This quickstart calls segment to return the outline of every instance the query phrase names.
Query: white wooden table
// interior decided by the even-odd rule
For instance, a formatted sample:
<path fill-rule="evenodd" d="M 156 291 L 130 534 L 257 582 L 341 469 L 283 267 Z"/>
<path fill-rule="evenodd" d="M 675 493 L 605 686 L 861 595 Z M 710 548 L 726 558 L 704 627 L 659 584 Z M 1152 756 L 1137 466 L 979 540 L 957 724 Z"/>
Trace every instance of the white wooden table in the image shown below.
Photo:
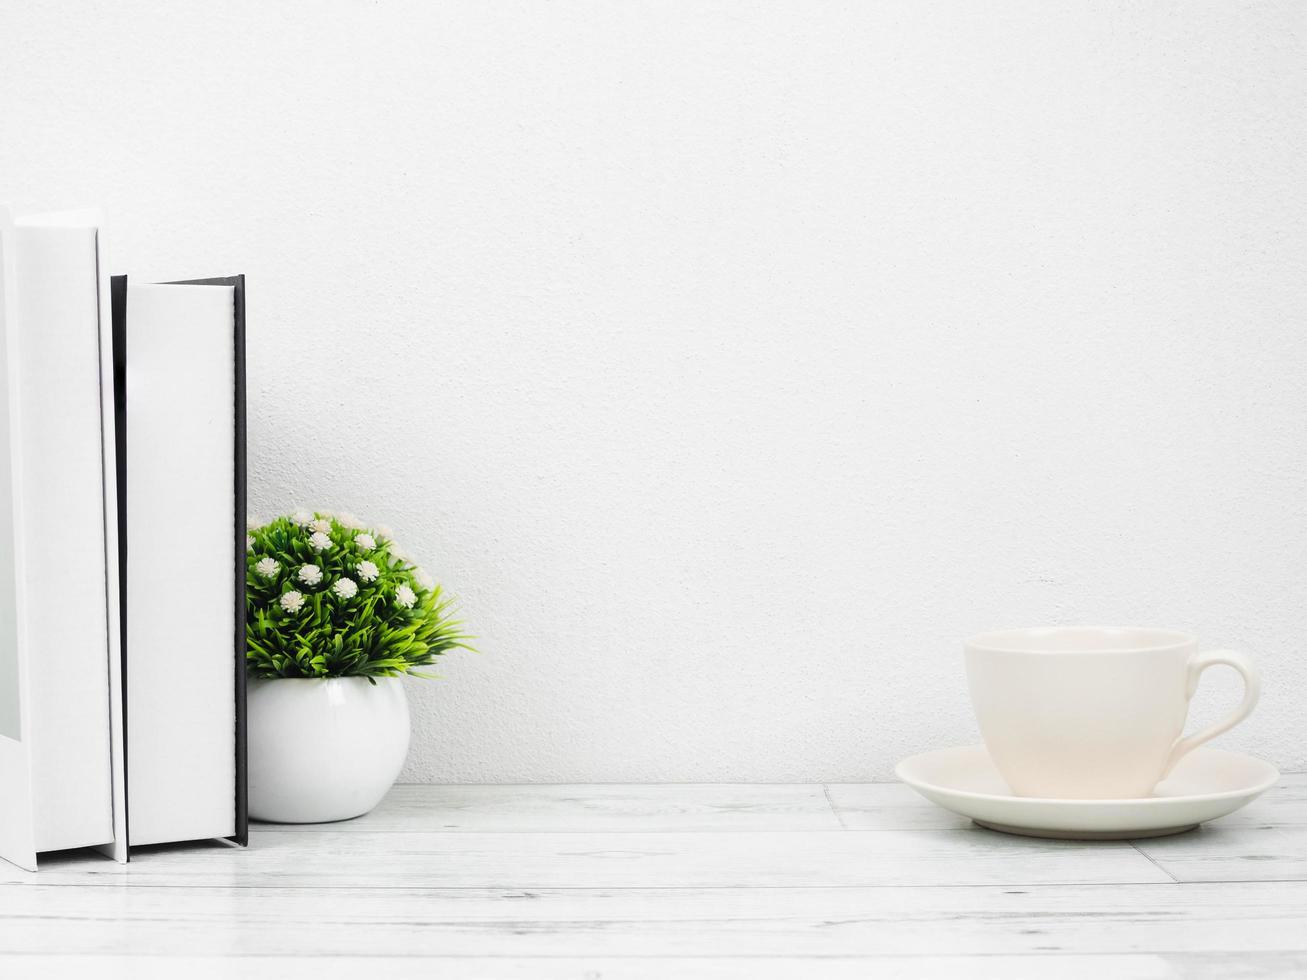
<path fill-rule="evenodd" d="M 976 828 L 895 785 L 399 786 L 377 812 L 355 822 L 315 827 L 256 826 L 245 852 L 215 843 L 148 849 L 126 868 L 83 853 L 53 858 L 34 876 L 0 863 L 0 977 L 331 978 L 443 977 L 584 978 L 984 976 L 1010 978 L 1307 976 L 1307 775 L 1293 775 L 1245 811 L 1186 835 L 1135 843 L 1070 843 L 1010 837 Z"/>

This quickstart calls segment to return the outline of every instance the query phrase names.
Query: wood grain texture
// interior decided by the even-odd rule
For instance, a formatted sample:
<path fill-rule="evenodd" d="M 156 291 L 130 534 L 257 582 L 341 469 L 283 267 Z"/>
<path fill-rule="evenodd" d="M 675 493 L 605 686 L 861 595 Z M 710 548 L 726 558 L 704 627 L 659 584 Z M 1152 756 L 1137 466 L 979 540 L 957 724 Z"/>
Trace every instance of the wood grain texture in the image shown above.
<path fill-rule="evenodd" d="M 474 956 L 492 951 L 501 956 L 641 956 L 867 956 L 1133 953 L 1143 951 L 1229 952 L 1274 949 L 1307 950 L 1307 883 L 1284 884 L 983 887 L 651 889 L 491 889 L 215 887 L 0 887 L 0 916 L 23 927 L 0 931 L 0 954 L 36 954 L 53 949 L 86 954 L 124 954 L 144 949 L 166 955 L 352 955 L 383 950 L 389 956 Z"/>
<path fill-rule="evenodd" d="M 125 868 L 86 852 L 51 856 L 35 876 L 0 864 L 0 976 L 299 978 L 432 976 L 577 978 L 938 976 L 1135 978 L 1302 975 L 1307 957 L 1307 778 L 1290 777 L 1240 815 L 1187 835 L 1131 844 L 1045 841 L 981 831 L 897 785 L 398 787 L 375 813 L 358 821 L 317 827 L 256 826 L 245 852 L 214 843 L 146 848 Z"/>
<path fill-rule="evenodd" d="M 412 785 L 397 785 L 377 809 L 360 819 L 327 825 L 256 824 L 259 831 L 276 832 L 444 831 L 449 832 L 587 832 L 786 831 L 835 830 L 841 827 L 820 785 L 731 785 L 709 784 L 657 785 Z"/>
<path fill-rule="evenodd" d="M 1265 980 L 1269 978 L 1284 978 L 1288 980 L 1299 980 L 1307 975 L 1307 954 L 1297 951 L 1267 951 L 1232 953 L 1187 953 L 1167 954 L 1163 958 L 1168 966 L 1186 980 Z"/>
<path fill-rule="evenodd" d="M 909 786 L 899 783 L 883 784 L 830 784 L 825 787 L 827 797 L 842 826 L 851 830 L 895 830 L 962 829 L 971 825 L 970 820 L 930 803 Z"/>
<path fill-rule="evenodd" d="M 43 866 L 40 879 L 52 884 L 92 880 L 161 885 L 183 879 L 198 884 L 247 884 L 374 886 L 381 882 L 410 887 L 720 887 L 945 885 L 1163 882 L 1171 879 L 1126 842 L 1104 846 L 1009 837 L 968 827 L 962 830 L 853 833 L 843 831 L 646 834 L 642 833 L 503 833 L 327 832 L 304 834 L 257 832 L 248 850 L 234 850 L 217 843 L 140 850 L 129 865 L 106 867 L 102 861 L 81 855 L 51 858 Z M 12 881 L 26 873 L 0 868 L 0 882 Z"/>
<path fill-rule="evenodd" d="M 786 980 L 807 975 L 828 980 L 904 980 L 908 978 L 966 977 L 970 980 L 1091 980 L 1176 980 L 1181 976 L 1165 957 L 1154 955 L 1075 956 L 1071 955 L 1005 956 L 979 958 L 936 956 L 853 958 L 695 957 L 584 958 L 448 957 L 409 959 L 365 955 L 346 958 L 309 957 L 304 959 L 235 957 L 221 959 L 154 957 L 43 957 L 41 967 L 50 969 L 48 976 L 93 977 L 97 980 L 301 980 L 356 980 L 373 977 L 389 980 L 429 980 L 448 977 L 460 980 L 662 980 L 690 978 L 697 980 Z M 0 976 L 24 977 L 22 970 L 33 967 L 30 958 L 0 956 Z"/>
<path fill-rule="evenodd" d="M 1307 826 L 1258 826 L 1223 825 L 1218 821 L 1187 834 L 1136 842 L 1138 849 L 1180 882 L 1206 882 L 1307 881 Z"/>

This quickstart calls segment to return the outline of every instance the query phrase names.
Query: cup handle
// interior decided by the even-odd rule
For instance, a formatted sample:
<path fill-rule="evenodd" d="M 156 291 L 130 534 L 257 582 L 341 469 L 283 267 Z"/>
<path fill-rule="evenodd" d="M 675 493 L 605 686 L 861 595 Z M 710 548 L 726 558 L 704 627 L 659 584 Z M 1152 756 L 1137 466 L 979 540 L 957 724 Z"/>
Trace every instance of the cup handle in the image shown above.
<path fill-rule="evenodd" d="M 1261 684 L 1260 675 L 1250 659 L 1241 653 L 1230 650 L 1214 650 L 1194 655 L 1189 661 L 1186 670 L 1186 702 L 1192 699 L 1198 688 L 1200 676 L 1206 668 L 1216 665 L 1227 665 L 1237 670 L 1244 680 L 1244 695 L 1241 702 L 1232 714 L 1222 721 L 1192 735 L 1176 738 L 1162 774 L 1163 779 L 1167 777 L 1181 758 L 1200 745 L 1227 731 L 1248 717 L 1259 700 Z"/>

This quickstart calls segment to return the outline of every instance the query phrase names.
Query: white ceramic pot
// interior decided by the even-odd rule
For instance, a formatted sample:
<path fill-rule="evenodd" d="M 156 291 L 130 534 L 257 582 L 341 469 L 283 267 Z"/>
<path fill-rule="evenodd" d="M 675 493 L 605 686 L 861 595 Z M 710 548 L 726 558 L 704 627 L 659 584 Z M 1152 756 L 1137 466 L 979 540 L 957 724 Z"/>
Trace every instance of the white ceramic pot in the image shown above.
<path fill-rule="evenodd" d="M 247 693 L 249 810 L 250 818 L 283 823 L 315 823 L 349 819 L 369 812 L 380 802 L 397 778 L 406 758 L 410 734 L 409 712 L 402 682 L 397 677 L 377 678 L 375 685 L 364 677 L 250 680 Z"/>

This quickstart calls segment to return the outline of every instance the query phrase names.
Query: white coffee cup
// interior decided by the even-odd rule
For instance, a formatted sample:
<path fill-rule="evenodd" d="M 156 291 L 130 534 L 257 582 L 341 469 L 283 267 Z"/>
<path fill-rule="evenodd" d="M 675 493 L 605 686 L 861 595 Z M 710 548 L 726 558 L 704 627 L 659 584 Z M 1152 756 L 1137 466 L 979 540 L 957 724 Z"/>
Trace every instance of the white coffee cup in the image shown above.
<path fill-rule="evenodd" d="M 1021 796 L 1070 799 L 1123 799 L 1147 797 L 1184 755 L 1248 717 L 1259 698 L 1260 678 L 1249 658 L 1225 649 L 1198 653 L 1196 636 L 1162 629 L 1077 627 L 1009 630 L 976 635 L 963 643 L 971 696 L 984 741 L 993 762 L 1013 792 Z M 1227 719 L 1193 735 L 1182 736 L 1187 712 L 1203 670 L 1218 663 L 1233 667 L 1244 677 L 1244 700 Z"/>

